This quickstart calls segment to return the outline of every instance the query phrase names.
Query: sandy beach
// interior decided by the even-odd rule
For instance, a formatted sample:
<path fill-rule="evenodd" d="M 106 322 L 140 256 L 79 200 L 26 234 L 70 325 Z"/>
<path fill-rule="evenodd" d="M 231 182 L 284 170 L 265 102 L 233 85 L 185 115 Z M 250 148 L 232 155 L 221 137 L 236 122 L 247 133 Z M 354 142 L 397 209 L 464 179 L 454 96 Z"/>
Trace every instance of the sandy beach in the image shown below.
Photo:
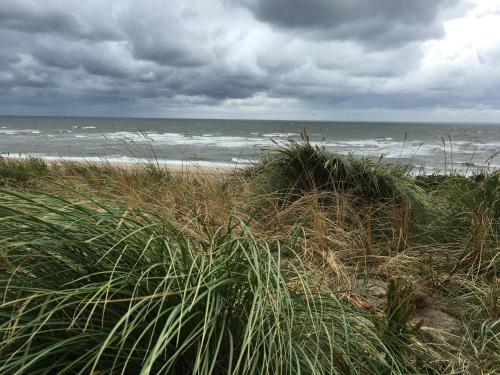
<path fill-rule="evenodd" d="M 41 159 L 46 161 L 49 166 L 55 166 L 63 164 L 74 163 L 82 165 L 95 165 L 100 166 L 111 165 L 117 168 L 132 169 L 143 169 L 150 165 L 154 165 L 162 168 L 166 168 L 169 172 L 177 174 L 203 174 L 220 175 L 229 174 L 245 166 L 236 164 L 233 165 L 221 163 L 207 163 L 190 161 L 174 162 L 158 161 L 142 159 L 135 159 L 129 158 L 125 159 L 89 157 L 54 157 L 46 156 Z M 0 157 L 9 159 L 24 160 L 28 159 L 32 156 L 21 154 L 0 154 Z"/>

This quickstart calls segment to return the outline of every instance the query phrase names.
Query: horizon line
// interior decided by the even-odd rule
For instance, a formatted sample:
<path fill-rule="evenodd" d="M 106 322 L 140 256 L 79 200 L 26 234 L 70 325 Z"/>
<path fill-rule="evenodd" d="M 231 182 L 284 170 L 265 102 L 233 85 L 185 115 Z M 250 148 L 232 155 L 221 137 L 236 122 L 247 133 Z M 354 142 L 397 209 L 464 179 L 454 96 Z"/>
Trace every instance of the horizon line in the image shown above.
<path fill-rule="evenodd" d="M 194 117 L 172 117 L 150 116 L 125 116 L 107 115 L 103 116 L 87 115 L 35 115 L 29 114 L 25 115 L 13 114 L 0 114 L 0 117 L 9 117 L 13 118 L 17 117 L 38 118 L 71 118 L 94 119 L 130 119 L 153 120 L 199 120 L 222 121 L 245 121 L 268 122 L 301 122 L 322 123 L 326 123 L 330 122 L 335 123 L 364 123 L 383 124 L 387 123 L 404 124 L 446 124 L 469 125 L 500 125 L 500 122 L 488 121 L 455 121 L 451 120 L 447 121 L 433 121 L 423 120 L 419 121 L 379 120 L 331 119 L 326 120 L 296 119 L 277 119 L 255 118 L 228 118 Z"/>

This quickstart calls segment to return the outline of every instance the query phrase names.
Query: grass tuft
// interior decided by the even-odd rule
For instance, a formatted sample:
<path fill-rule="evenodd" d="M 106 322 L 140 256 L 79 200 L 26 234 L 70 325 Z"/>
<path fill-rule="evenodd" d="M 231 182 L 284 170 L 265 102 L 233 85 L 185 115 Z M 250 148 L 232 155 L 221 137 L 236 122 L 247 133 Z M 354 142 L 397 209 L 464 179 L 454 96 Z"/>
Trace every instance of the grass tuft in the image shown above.
<path fill-rule="evenodd" d="M 60 162 L 47 164 L 39 159 L 0 159 L 0 337 L 0 373 L 12 374 L 207 373 L 408 374 L 498 373 L 500 369 L 499 281 L 499 171 L 490 171 L 470 177 L 457 174 L 412 177 L 408 166 L 333 154 L 311 143 L 304 134 L 304 143 L 290 142 L 264 157 L 259 164 L 240 173 L 213 176 L 201 173 L 172 173 L 157 162 L 141 165 Z"/>
<path fill-rule="evenodd" d="M 363 373 L 382 368 L 404 372 L 412 365 L 395 357 L 382 340 L 380 334 L 361 311 L 331 295 L 312 293 L 307 284 L 297 283 L 292 289 L 284 277 L 280 246 L 256 240 L 243 222 L 228 225 L 211 234 L 209 242 L 189 239 L 170 223 L 141 211 L 111 207 L 95 202 L 75 204 L 50 195 L 33 196 L 6 190 L 0 194 L 0 230 L 3 250 L 0 282 L 3 293 L 0 308 L 0 372 L 9 374 L 42 373 L 48 368 L 57 373 L 281 373 L 343 373 L 350 368 Z M 300 277 L 307 278 L 306 270 L 287 266 Z"/>

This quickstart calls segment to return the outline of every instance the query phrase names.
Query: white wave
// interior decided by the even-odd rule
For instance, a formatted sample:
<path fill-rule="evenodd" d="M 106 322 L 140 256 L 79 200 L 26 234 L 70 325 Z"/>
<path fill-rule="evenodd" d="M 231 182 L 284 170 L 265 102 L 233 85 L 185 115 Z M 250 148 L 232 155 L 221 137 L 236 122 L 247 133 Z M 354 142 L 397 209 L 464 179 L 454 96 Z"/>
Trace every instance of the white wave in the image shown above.
<path fill-rule="evenodd" d="M 442 151 L 442 147 L 438 145 L 434 144 L 424 144 L 416 142 L 415 143 L 405 144 L 404 148 L 402 143 L 398 146 L 394 146 L 383 150 L 386 156 L 392 158 L 415 156 L 440 155 Z"/>
<path fill-rule="evenodd" d="M 16 135 L 17 133 L 18 132 L 14 130 L 4 129 L 0 129 L 0 134 L 12 135 Z"/>
<path fill-rule="evenodd" d="M 13 135 L 18 135 L 37 134 L 41 134 L 41 132 L 40 130 L 32 129 L 9 129 L 5 127 L 2 127 L 0 130 L 0 134 Z"/>
<path fill-rule="evenodd" d="M 333 143 L 326 143 L 333 146 L 338 145 L 342 146 L 365 147 L 376 147 L 380 148 L 395 147 L 401 147 L 404 145 L 413 145 L 413 146 L 422 144 L 423 143 L 418 141 L 412 142 L 394 141 L 393 139 L 388 137 L 388 138 L 363 139 L 338 141 Z"/>
<path fill-rule="evenodd" d="M 143 164 L 152 162 L 167 166 L 205 167 L 216 168 L 240 168 L 245 166 L 244 164 L 231 162 L 218 162 L 202 160 L 187 160 L 165 159 L 154 159 L 138 158 L 123 156 L 112 156 L 108 157 L 90 156 L 58 156 L 33 153 L 27 154 L 10 154 L 0 153 L 0 156 L 15 159 L 27 159 L 31 157 L 39 158 L 48 161 L 69 161 L 95 163 L 99 163 L 106 162 L 120 164 Z"/>
<path fill-rule="evenodd" d="M 489 142 L 479 141 L 481 140 L 473 141 L 453 141 L 452 139 L 451 145 L 453 146 L 457 145 L 462 146 L 462 145 L 475 146 L 485 146 L 496 147 L 500 147 L 500 141 Z M 446 141 L 446 146 L 448 147 L 450 143 Z"/>
<path fill-rule="evenodd" d="M 233 162 L 238 164 L 242 164 L 246 165 L 253 164 L 257 162 L 257 160 L 253 159 L 245 159 L 233 157 L 231 160 Z"/>
<path fill-rule="evenodd" d="M 124 131 L 118 131 L 120 132 L 106 133 L 105 137 L 112 139 L 117 139 L 128 140 L 136 142 L 144 142 L 149 139 L 158 144 L 175 145 L 196 145 L 211 146 L 233 148 L 249 146 L 262 146 L 273 145 L 272 141 L 268 139 L 253 137 L 231 136 L 219 136 L 189 135 L 178 133 L 147 133 L 147 136 L 137 133 Z"/>
<path fill-rule="evenodd" d="M 481 143 L 477 146 L 482 146 L 495 148 L 499 148 L 499 152 L 500 150 L 500 142 L 483 142 L 485 143 Z"/>
<path fill-rule="evenodd" d="M 417 141 L 406 142 L 398 141 L 388 141 L 380 142 L 375 139 L 369 139 L 367 140 L 359 140 L 341 141 L 333 143 L 316 143 L 337 152 L 347 148 L 354 153 L 360 153 L 364 155 L 379 155 L 383 154 L 390 158 L 395 157 L 413 155 L 429 155 L 441 152 L 442 150 L 442 145 L 431 143 L 424 143 Z"/>
<path fill-rule="evenodd" d="M 281 133 L 277 132 L 275 133 L 267 133 L 262 135 L 265 137 L 274 137 L 285 138 L 297 136 L 301 135 L 298 133 Z"/>
<path fill-rule="evenodd" d="M 382 144 L 387 145 L 387 143 L 379 141 L 376 139 L 369 139 L 365 140 L 359 140 L 341 141 L 333 144 L 352 146 L 358 147 L 362 147 L 371 146 L 378 147 Z M 401 144 L 398 142 L 392 142 L 395 144 Z"/>

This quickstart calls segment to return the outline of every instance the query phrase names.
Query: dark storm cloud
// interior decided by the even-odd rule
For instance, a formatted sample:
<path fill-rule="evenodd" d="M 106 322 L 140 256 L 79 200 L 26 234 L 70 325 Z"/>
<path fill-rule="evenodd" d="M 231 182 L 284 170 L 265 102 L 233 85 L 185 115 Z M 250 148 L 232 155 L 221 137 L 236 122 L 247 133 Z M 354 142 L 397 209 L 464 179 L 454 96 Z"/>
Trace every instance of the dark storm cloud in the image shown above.
<path fill-rule="evenodd" d="M 84 112 L 91 107 L 97 114 L 134 115 L 135 110 L 153 114 L 159 109 L 183 109 L 188 113 L 202 107 L 224 110 L 232 105 L 243 106 L 257 102 L 269 109 L 281 100 L 291 100 L 305 110 L 345 108 L 429 108 L 437 106 L 474 106 L 480 104 L 495 107 L 497 79 L 494 73 L 500 53 L 500 48 L 489 48 L 477 53 L 477 68 L 466 59 L 459 64 L 453 60 L 429 65 L 428 40 L 443 37 L 443 26 L 454 8 L 456 17 L 464 16 L 467 6 L 451 7 L 460 0 L 379 1 L 357 0 L 147 0 L 143 1 L 119 0 L 64 0 L 0 0 L 0 114 L 21 108 L 46 114 L 67 109 Z"/>
<path fill-rule="evenodd" d="M 194 67 L 208 64 L 210 61 L 210 53 L 205 49 L 201 43 L 179 31 L 171 28 L 167 30 L 162 30 L 157 32 L 149 29 L 149 25 L 145 23 L 133 26 L 135 27 L 131 28 L 130 38 L 133 54 L 136 59 L 142 59 L 151 61 L 161 65 L 165 65 L 181 67 Z"/>
<path fill-rule="evenodd" d="M 409 42 L 423 40 L 438 37 L 443 34 L 443 29 L 437 18 L 439 11 L 446 6 L 457 3 L 453 0 L 420 0 L 416 1 L 384 0 L 375 1 L 371 0 L 233 0 L 252 11 L 258 19 L 284 29 L 295 29 L 306 36 L 340 40 L 349 39 L 360 41 L 367 45 L 374 45 L 378 47 L 399 45 Z"/>
<path fill-rule="evenodd" d="M 4 0 L 0 7 L 0 27 L 7 28 L 33 34 L 44 33 L 53 33 L 61 35 L 65 35 L 72 38 L 84 38 L 96 40 L 109 39 L 118 39 L 123 35 L 119 29 L 113 25 L 113 20 L 108 17 L 103 17 L 98 14 L 92 14 L 93 17 L 82 19 L 76 14 L 71 13 L 79 9 L 72 9 L 74 4 L 49 0 L 45 1 L 20 1 Z"/>
<path fill-rule="evenodd" d="M 0 6 L 0 25 L 5 28 L 9 28 L 30 33 L 47 32 L 78 33 L 79 25 L 77 20 L 71 15 L 55 9 L 47 9 L 42 2 L 28 4 L 20 2 L 12 2 L 8 1 Z"/>
<path fill-rule="evenodd" d="M 212 78 L 206 79 L 201 79 L 192 85 L 183 90 L 183 94 L 190 95 L 199 95 L 213 98 L 218 100 L 229 99 L 238 99 L 251 97 L 256 93 L 264 91 L 270 88 L 272 83 L 265 80 L 256 80 L 254 77 L 242 75 L 227 75 L 222 73 Z"/>
<path fill-rule="evenodd" d="M 0 50 L 0 68 L 4 68 L 5 69 L 11 64 L 19 62 L 20 60 L 19 56 L 15 55 L 8 51 L 2 50 Z"/>
<path fill-rule="evenodd" d="M 160 3 L 150 2 L 135 2 L 121 20 L 127 33 L 134 57 L 140 59 L 152 61 L 158 64 L 179 67 L 194 67 L 209 64 L 213 56 L 204 44 L 203 39 L 183 26 L 181 16 L 176 15 L 169 7 L 157 8 Z"/>

